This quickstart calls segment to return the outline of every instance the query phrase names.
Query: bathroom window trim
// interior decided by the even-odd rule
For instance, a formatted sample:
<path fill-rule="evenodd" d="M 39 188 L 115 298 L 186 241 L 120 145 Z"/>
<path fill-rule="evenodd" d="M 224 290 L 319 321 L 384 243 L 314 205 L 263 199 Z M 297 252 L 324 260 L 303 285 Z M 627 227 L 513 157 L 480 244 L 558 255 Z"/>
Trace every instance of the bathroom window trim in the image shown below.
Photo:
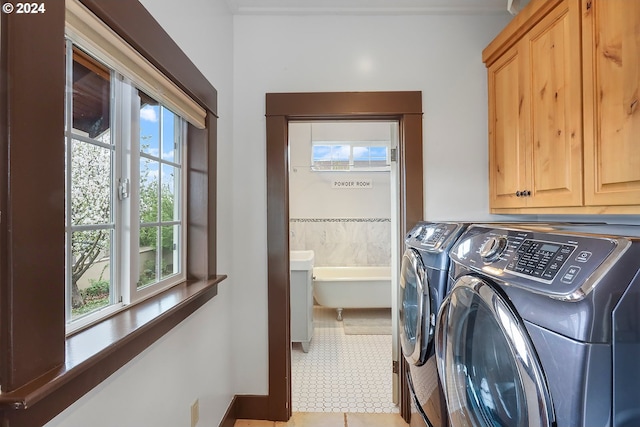
<path fill-rule="evenodd" d="M 217 91 L 137 0 L 112 2 L 81 0 L 83 4 L 205 109 L 205 129 L 190 124 L 187 138 L 191 153 L 187 161 L 188 177 L 187 254 L 197 254 L 187 258 L 185 282 L 77 334 L 65 338 L 64 312 L 64 173 L 64 60 L 65 5 L 62 1 L 48 4 L 46 13 L 37 15 L 1 14 L 0 19 L 0 68 L 0 91 L 5 95 L 0 101 L 0 174 L 8 178 L 0 189 L 1 228 L 0 233 L 0 318 L 0 423 L 6 426 L 43 425 L 144 350 L 217 294 L 217 286 L 226 276 L 217 274 L 215 248 Z M 39 268 L 33 268 L 35 258 Z"/>

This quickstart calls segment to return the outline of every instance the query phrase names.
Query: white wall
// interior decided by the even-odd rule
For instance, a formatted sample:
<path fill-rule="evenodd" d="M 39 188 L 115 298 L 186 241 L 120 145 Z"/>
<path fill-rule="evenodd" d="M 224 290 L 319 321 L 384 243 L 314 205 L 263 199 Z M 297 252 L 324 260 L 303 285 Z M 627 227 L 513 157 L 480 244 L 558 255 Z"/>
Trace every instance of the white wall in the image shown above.
<path fill-rule="evenodd" d="M 350 137 L 356 140 L 381 141 L 390 144 L 392 123 L 377 122 L 351 123 L 324 123 L 294 122 L 289 125 L 289 160 L 290 164 L 289 185 L 289 212 L 291 218 L 390 218 L 391 212 L 390 201 L 390 171 L 371 172 L 361 171 L 342 172 L 334 171 L 313 171 L 311 163 L 312 140 L 337 140 L 348 141 Z M 371 188 L 332 188 L 333 180 L 349 181 L 354 180 L 372 180 Z M 312 125 L 315 132 L 326 126 L 329 130 L 333 127 L 338 135 L 331 139 L 326 136 L 312 137 Z M 365 136 L 365 131 L 381 133 L 376 138 Z M 354 132 L 354 136 L 348 136 L 347 132 Z"/>
<path fill-rule="evenodd" d="M 140 0 L 219 92 L 218 148 L 218 272 L 231 276 L 220 284 L 217 296 L 133 360 L 46 425 L 48 427 L 142 427 L 146 426 L 175 427 L 190 425 L 190 405 L 198 398 L 200 402 L 200 426 L 218 426 L 235 393 L 231 367 L 234 362 L 231 355 L 233 280 L 230 247 L 232 243 L 231 181 L 233 92 L 232 83 L 232 31 L 233 21 L 224 0 L 193 0 L 178 2 L 167 0 Z"/>
<path fill-rule="evenodd" d="M 234 149 L 233 180 L 235 189 L 243 194 L 234 200 L 234 235 L 240 244 L 234 247 L 234 293 L 243 299 L 234 306 L 234 329 L 239 339 L 234 340 L 234 352 L 239 359 L 235 367 L 235 380 L 238 393 L 263 394 L 268 393 L 268 372 L 266 212 L 265 92 L 359 91 L 422 91 L 424 118 L 425 211 L 426 219 L 486 219 L 488 215 L 488 179 L 486 70 L 481 60 L 481 51 L 511 18 L 506 12 L 496 16 L 234 16 Z M 243 267 L 251 259 L 251 268 Z"/>
<path fill-rule="evenodd" d="M 390 148 L 393 135 L 397 135 L 397 124 L 392 122 L 293 122 L 289 124 L 289 190 L 290 250 L 314 250 L 314 266 L 387 266 L 391 264 L 391 171 L 312 171 L 312 141 L 376 141 Z M 334 181 L 349 182 L 371 182 L 371 188 L 343 187 L 337 188 L 333 186 Z"/>

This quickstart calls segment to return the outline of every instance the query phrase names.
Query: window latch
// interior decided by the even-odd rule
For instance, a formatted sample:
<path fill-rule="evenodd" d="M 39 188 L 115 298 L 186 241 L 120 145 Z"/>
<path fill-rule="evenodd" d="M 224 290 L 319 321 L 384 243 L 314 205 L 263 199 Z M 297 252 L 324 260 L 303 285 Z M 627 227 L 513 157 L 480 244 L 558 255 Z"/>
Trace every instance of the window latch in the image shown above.
<path fill-rule="evenodd" d="M 125 178 L 120 178 L 118 184 L 118 196 L 120 200 L 123 200 L 129 197 L 130 193 L 130 183 L 129 179 Z"/>

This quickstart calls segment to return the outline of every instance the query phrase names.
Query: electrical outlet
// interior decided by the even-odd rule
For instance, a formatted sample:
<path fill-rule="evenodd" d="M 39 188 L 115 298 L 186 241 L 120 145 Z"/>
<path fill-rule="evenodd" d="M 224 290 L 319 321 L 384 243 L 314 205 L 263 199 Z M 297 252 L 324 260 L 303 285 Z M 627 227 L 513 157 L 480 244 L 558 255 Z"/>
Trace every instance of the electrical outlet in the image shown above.
<path fill-rule="evenodd" d="M 191 406 L 191 427 L 195 427 L 197 424 L 199 420 L 199 399 L 196 399 L 194 403 Z"/>

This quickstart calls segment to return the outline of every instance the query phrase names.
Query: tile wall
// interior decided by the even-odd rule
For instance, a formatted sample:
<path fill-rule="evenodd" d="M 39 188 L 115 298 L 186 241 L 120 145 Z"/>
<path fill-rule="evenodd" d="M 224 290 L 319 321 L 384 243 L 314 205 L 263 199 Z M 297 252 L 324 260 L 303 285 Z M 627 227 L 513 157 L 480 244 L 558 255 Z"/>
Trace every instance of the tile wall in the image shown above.
<path fill-rule="evenodd" d="M 339 218 L 335 219 L 311 218 L 295 219 L 290 219 L 290 250 L 313 250 L 315 254 L 314 266 L 391 266 L 391 221 L 387 218 Z"/>

